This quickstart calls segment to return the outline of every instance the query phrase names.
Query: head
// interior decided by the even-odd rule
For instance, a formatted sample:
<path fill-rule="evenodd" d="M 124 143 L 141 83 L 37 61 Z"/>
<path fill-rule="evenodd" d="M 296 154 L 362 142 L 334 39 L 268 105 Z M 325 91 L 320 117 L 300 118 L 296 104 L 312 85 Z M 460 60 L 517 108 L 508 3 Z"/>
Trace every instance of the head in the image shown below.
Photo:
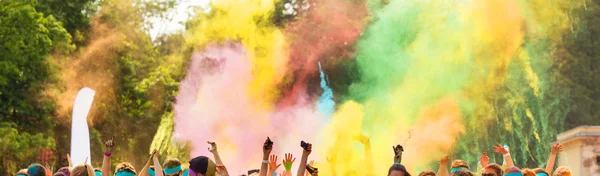
<path fill-rule="evenodd" d="M 216 165 L 212 160 L 207 157 L 203 156 L 198 156 L 189 161 L 190 166 L 188 171 L 189 175 L 196 176 L 215 176 L 216 172 Z"/>
<path fill-rule="evenodd" d="M 482 173 L 483 176 L 503 176 L 504 174 L 504 173 L 501 166 L 497 164 L 488 164 L 484 169 Z"/>
<path fill-rule="evenodd" d="M 72 169 L 71 174 L 73 176 L 94 176 L 94 170 L 92 166 L 88 165 L 78 165 Z"/>
<path fill-rule="evenodd" d="M 522 171 L 522 170 L 517 167 L 511 167 L 507 168 L 504 172 L 505 173 L 504 176 L 523 176 Z"/>
<path fill-rule="evenodd" d="M 118 164 L 115 169 L 115 176 L 133 176 L 137 175 L 137 173 L 135 169 L 132 164 L 127 162 L 123 162 Z"/>
<path fill-rule="evenodd" d="M 166 175 L 167 176 L 182 176 L 183 170 L 181 167 L 181 162 L 176 158 L 170 158 L 165 161 L 163 165 L 164 171 Z"/>
<path fill-rule="evenodd" d="M 30 176 L 46 176 L 46 168 L 41 165 L 36 163 L 37 164 L 31 164 L 27 170 L 27 174 Z"/>
<path fill-rule="evenodd" d="M 95 170 L 94 168 L 94 175 L 97 176 L 102 176 L 102 171 L 100 169 L 96 168 Z"/>
<path fill-rule="evenodd" d="M 29 170 L 27 169 L 22 169 L 15 174 L 17 176 L 29 176 L 27 172 Z"/>
<path fill-rule="evenodd" d="M 522 172 L 523 176 L 536 176 L 536 174 L 532 169 L 526 168 L 522 170 Z"/>
<path fill-rule="evenodd" d="M 451 165 L 451 169 L 450 173 L 454 173 L 458 171 L 465 171 L 469 172 L 470 167 L 469 167 L 468 163 L 462 160 L 454 160 Z"/>
<path fill-rule="evenodd" d="M 460 170 L 455 172 L 451 175 L 454 176 L 474 176 L 474 174 L 468 171 L 462 170 Z"/>
<path fill-rule="evenodd" d="M 535 169 L 532 170 L 536 173 L 537 176 L 549 176 L 551 175 L 547 173 L 544 169 L 540 168 L 537 168 Z"/>
<path fill-rule="evenodd" d="M 65 173 L 61 172 L 57 172 L 52 176 L 67 176 Z"/>
<path fill-rule="evenodd" d="M 406 169 L 403 165 L 398 164 L 394 164 L 389 168 L 388 175 L 389 176 L 411 176 L 410 173 L 408 173 Z"/>
<path fill-rule="evenodd" d="M 421 176 L 436 176 L 436 174 L 432 171 L 423 171 L 418 175 Z"/>
<path fill-rule="evenodd" d="M 554 173 L 554 176 L 571 176 L 571 170 L 568 168 L 564 166 L 560 166 L 562 167 L 558 167 Z"/>
<path fill-rule="evenodd" d="M 69 167 L 64 167 L 60 168 L 57 172 L 61 172 L 65 174 L 65 176 L 70 176 L 70 171 Z"/>

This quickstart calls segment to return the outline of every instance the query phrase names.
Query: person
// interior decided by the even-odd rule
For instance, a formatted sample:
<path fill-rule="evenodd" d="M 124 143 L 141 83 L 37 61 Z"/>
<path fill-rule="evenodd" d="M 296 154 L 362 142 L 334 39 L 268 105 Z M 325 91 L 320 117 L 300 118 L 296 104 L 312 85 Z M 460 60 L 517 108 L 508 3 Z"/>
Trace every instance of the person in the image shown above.
<path fill-rule="evenodd" d="M 488 164 L 488 165 L 484 167 L 484 169 L 482 173 L 482 176 L 503 176 L 504 174 L 504 173 L 501 166 L 497 164 L 493 163 L 492 164 Z"/>
<path fill-rule="evenodd" d="M 439 161 L 439 165 L 440 163 L 439 168 L 437 174 L 439 176 L 449 176 L 449 172 L 447 166 L 449 162 L 449 156 L 446 156 L 442 157 Z"/>
<path fill-rule="evenodd" d="M 496 153 L 502 154 L 506 163 L 507 168 L 513 167 L 515 166 L 511 156 L 507 148 L 506 148 L 500 144 L 495 145 L 493 148 Z"/>
<path fill-rule="evenodd" d="M 272 150 L 273 144 L 273 143 L 268 136 L 267 138 L 262 146 L 263 154 L 263 158 L 261 166 L 259 173 L 260 176 L 267 176 L 269 167 L 269 157 Z M 268 175 L 271 176 L 273 175 Z M 284 163 L 285 165 L 285 162 Z"/>
<path fill-rule="evenodd" d="M 505 173 L 504 176 L 523 176 L 522 171 L 520 168 L 512 166 L 513 167 L 509 167 L 503 172 Z"/>
<path fill-rule="evenodd" d="M 532 170 L 536 173 L 537 176 L 549 176 L 551 175 L 547 173 L 544 169 L 540 168 L 537 168 L 535 169 Z"/>
<path fill-rule="evenodd" d="M 133 176 L 137 175 L 137 173 L 135 169 L 131 163 L 126 162 L 122 162 L 117 165 L 115 169 L 115 176 Z"/>
<path fill-rule="evenodd" d="M 68 175 L 67 175 L 63 172 L 57 172 L 52 176 L 70 176 Z"/>
<path fill-rule="evenodd" d="M 79 165 L 75 167 L 74 167 L 72 171 L 71 170 L 71 175 L 74 176 L 94 176 L 94 170 L 92 166 L 90 165 Z"/>
<path fill-rule="evenodd" d="M 102 168 L 101 171 L 102 175 L 108 176 L 112 174 L 110 174 L 111 166 L 111 162 L 112 148 L 113 148 L 115 144 L 114 140 L 114 136 L 109 140 L 105 141 L 105 149 L 104 156 L 102 164 Z"/>
<path fill-rule="evenodd" d="M 451 175 L 454 176 L 473 176 L 475 175 L 467 170 L 459 170 L 455 172 Z"/>
<path fill-rule="evenodd" d="M 305 175 L 306 170 L 306 166 L 308 162 L 308 157 L 312 151 L 312 144 L 310 143 L 306 143 L 306 147 L 304 148 L 303 146 L 303 152 L 300 163 L 297 173 L 297 176 L 301 176 Z"/>
<path fill-rule="evenodd" d="M 554 176 L 571 176 L 571 171 L 568 167 L 562 166 L 560 167 L 558 167 L 554 173 Z"/>
<path fill-rule="evenodd" d="M 27 170 L 27 174 L 30 176 L 46 176 L 46 168 L 40 164 L 35 163 L 35 164 L 30 165 Z"/>
<path fill-rule="evenodd" d="M 103 176 L 102 173 L 101 169 L 96 169 L 98 168 L 94 169 L 94 176 Z"/>
<path fill-rule="evenodd" d="M 271 155 L 270 158 L 268 165 L 268 168 L 269 170 L 267 175 L 272 176 L 275 172 L 281 165 L 282 164 L 277 164 L 278 158 L 278 156 L 276 155 Z M 258 175 L 260 175 L 260 169 L 258 169 Z M 248 175 L 252 174 L 250 173 L 250 171 Z"/>
<path fill-rule="evenodd" d="M 166 175 L 167 176 L 182 176 L 183 170 L 181 166 L 181 162 L 176 158 L 172 158 L 165 160 L 165 161 L 163 165 L 164 171 L 164 172 Z"/>
<path fill-rule="evenodd" d="M 154 176 L 162 176 L 166 175 L 165 170 L 162 170 L 162 168 L 158 160 L 159 153 L 158 150 L 154 149 L 152 153 L 148 160 L 142 169 L 141 173 L 140 171 L 140 176 L 145 176 L 149 175 Z M 151 167 L 150 164 L 151 160 L 153 162 L 156 167 Z M 156 170 L 162 171 L 156 174 Z"/>
<path fill-rule="evenodd" d="M 389 168 L 388 172 L 388 176 L 411 176 L 411 175 L 406 169 L 403 165 L 395 163 Z"/>
<path fill-rule="evenodd" d="M 467 162 L 463 160 L 454 160 L 451 165 L 451 169 L 450 173 L 452 173 L 452 174 L 458 171 L 465 171 L 470 172 L 470 168 Z"/>
<path fill-rule="evenodd" d="M 421 176 L 436 176 L 436 174 L 432 171 L 423 171 L 418 175 Z"/>
<path fill-rule="evenodd" d="M 229 176 L 227 169 L 222 165 L 216 165 L 212 160 L 205 156 L 198 156 L 189 161 L 190 166 L 188 171 L 190 176 L 215 176 L 215 174 L 219 174 L 221 176 Z"/>
<path fill-rule="evenodd" d="M 70 168 L 68 167 L 64 167 L 60 168 L 57 172 L 58 174 L 58 172 L 62 172 L 65 176 L 70 176 Z"/>
<path fill-rule="evenodd" d="M 536 176 L 536 174 L 532 169 L 526 168 L 522 170 L 522 172 L 523 176 Z"/>
<path fill-rule="evenodd" d="M 29 170 L 27 169 L 22 169 L 15 174 L 17 176 L 29 176 L 27 172 Z"/>
<path fill-rule="evenodd" d="M 552 173 L 555 163 L 556 155 L 557 157 L 558 153 L 562 152 L 562 145 L 559 143 L 557 143 L 551 146 L 551 152 L 545 169 L 546 173 Z"/>

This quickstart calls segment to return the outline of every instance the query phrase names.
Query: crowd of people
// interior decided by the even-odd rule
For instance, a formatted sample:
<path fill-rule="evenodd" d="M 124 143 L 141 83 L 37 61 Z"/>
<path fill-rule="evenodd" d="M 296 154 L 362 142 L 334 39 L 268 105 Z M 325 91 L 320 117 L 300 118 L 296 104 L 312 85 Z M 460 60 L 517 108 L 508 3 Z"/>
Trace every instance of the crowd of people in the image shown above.
<path fill-rule="evenodd" d="M 113 175 L 118 176 L 218 176 L 230 176 L 220 157 L 215 142 L 207 142 L 210 146 L 209 150 L 213 155 L 214 161 L 208 157 L 204 156 L 199 156 L 194 158 L 189 161 L 189 168 L 186 169 L 182 168 L 182 163 L 176 158 L 167 159 L 161 164 L 159 160 L 159 152 L 154 150 L 143 168 L 138 172 L 131 163 L 124 162 L 117 165 L 113 173 L 111 173 L 111 151 L 115 144 L 112 139 L 105 142 L 105 150 L 102 165 L 100 169 L 95 169 L 91 165 L 87 164 L 80 165 L 73 167 L 69 160 L 69 167 L 64 167 L 59 169 L 53 174 L 49 167 L 38 164 L 32 164 L 27 169 L 23 169 L 16 173 L 17 176 L 105 176 Z M 499 144 L 493 147 L 495 152 L 503 155 L 505 164 L 489 163 L 490 159 L 486 153 L 483 153 L 478 164 L 480 169 L 472 170 L 468 163 L 462 160 L 455 160 L 451 162 L 449 169 L 447 168 L 450 161 L 448 156 L 443 157 L 439 162 L 440 166 L 437 172 L 429 171 L 423 171 L 418 174 L 420 176 L 473 176 L 477 175 L 486 176 L 552 176 L 571 176 L 571 172 L 569 168 L 565 167 L 559 167 L 554 171 L 555 160 L 558 153 L 562 151 L 562 146 L 558 143 L 551 146 L 551 152 L 547 163 L 546 168 L 529 168 L 521 169 L 515 166 L 510 155 L 508 148 Z M 263 146 L 263 158 L 260 169 L 249 170 L 246 176 L 293 176 L 291 169 L 295 159 L 291 154 L 285 154 L 281 163 L 278 163 L 279 159 L 277 155 L 270 155 L 273 148 L 273 142 L 268 137 Z M 302 141 L 301 144 L 303 151 L 298 169 L 295 176 L 318 176 L 319 171 L 314 166 L 314 161 L 308 162 L 308 158 L 312 150 L 312 144 Z M 393 146 L 394 156 L 394 161 L 389 168 L 387 176 L 412 176 L 402 163 L 402 153 L 405 151 L 401 145 Z M 276 170 L 283 164 L 285 170 L 281 173 L 276 173 Z M 370 149 L 366 150 L 367 158 L 371 157 L 370 153 Z M 332 175 L 336 176 L 335 170 L 331 170 Z M 372 169 L 372 167 L 367 166 L 367 169 Z M 379 175 L 374 173 L 368 175 Z"/>

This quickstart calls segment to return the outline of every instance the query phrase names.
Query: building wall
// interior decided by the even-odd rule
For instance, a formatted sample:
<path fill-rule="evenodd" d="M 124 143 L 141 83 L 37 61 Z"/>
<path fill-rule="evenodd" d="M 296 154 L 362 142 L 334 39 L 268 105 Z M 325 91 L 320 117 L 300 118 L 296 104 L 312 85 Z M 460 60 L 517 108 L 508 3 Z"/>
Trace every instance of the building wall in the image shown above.
<path fill-rule="evenodd" d="M 587 138 L 582 140 L 583 145 L 582 149 L 582 153 L 583 167 L 584 175 L 595 176 L 600 176 L 600 168 L 596 160 L 599 155 L 600 157 L 600 137 L 589 137 Z"/>
<path fill-rule="evenodd" d="M 575 176 L 582 176 L 581 169 L 583 165 L 581 154 L 582 145 L 582 141 L 580 140 L 574 140 L 570 142 L 563 144 L 563 152 L 559 153 L 559 157 L 558 159 L 557 166 L 565 166 L 569 167 L 572 171 L 572 175 Z"/>

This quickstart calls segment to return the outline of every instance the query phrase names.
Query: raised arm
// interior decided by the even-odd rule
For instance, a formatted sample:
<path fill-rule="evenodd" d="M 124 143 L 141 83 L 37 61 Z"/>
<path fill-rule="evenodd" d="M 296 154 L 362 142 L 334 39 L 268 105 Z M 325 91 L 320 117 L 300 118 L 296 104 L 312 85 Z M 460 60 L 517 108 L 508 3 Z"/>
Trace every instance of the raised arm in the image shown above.
<path fill-rule="evenodd" d="M 213 155 L 215 159 L 216 164 L 219 165 L 223 165 L 223 163 L 218 152 L 216 143 L 214 142 L 207 141 L 209 142 L 206 142 L 210 145 L 212 146 L 209 148 L 208 149 Z"/>
<path fill-rule="evenodd" d="M 285 175 L 290 176 L 292 175 L 292 173 L 291 169 L 296 159 L 291 153 L 287 153 L 286 155 L 285 153 L 285 157 L 283 161 L 284 165 L 285 172 Z"/>
<path fill-rule="evenodd" d="M 502 144 L 498 144 L 494 147 L 494 151 L 503 155 L 504 159 L 506 162 L 508 168 L 513 167 L 515 166 L 513 162 L 512 158 L 508 150 L 501 145 Z"/>
<path fill-rule="evenodd" d="M 267 176 L 268 170 L 267 172 L 268 168 L 269 160 L 268 162 L 269 156 L 272 150 L 273 142 L 267 136 L 267 139 L 263 145 L 263 158 L 261 166 L 259 173 L 260 176 Z"/>
<path fill-rule="evenodd" d="M 154 157 L 154 155 L 156 151 L 157 150 L 154 150 L 148 159 L 146 163 L 140 172 L 139 176 L 147 176 L 148 174 L 148 169 L 149 171 L 150 164 L 152 161 Z"/>
<path fill-rule="evenodd" d="M 488 157 L 487 152 L 483 152 L 481 157 L 480 158 L 479 165 L 482 167 L 478 167 L 477 174 L 479 174 L 483 173 L 483 169 L 489 164 L 489 155 Z"/>
<path fill-rule="evenodd" d="M 275 172 L 281 165 L 282 164 L 277 164 L 278 156 L 274 155 L 271 155 L 270 158 L 268 169 L 269 170 L 268 175 L 268 176 L 272 176 Z"/>
<path fill-rule="evenodd" d="M 393 146 L 393 150 L 395 154 L 394 157 L 394 163 L 401 164 L 402 159 L 402 155 L 403 151 L 404 151 L 403 146 L 402 146 L 398 144 L 399 145 Z"/>
<path fill-rule="evenodd" d="M 447 166 L 449 162 L 449 157 L 447 156 L 445 156 L 441 158 L 439 162 L 440 165 L 439 166 L 438 173 L 437 171 L 437 176 L 449 176 L 449 172 Z"/>
<path fill-rule="evenodd" d="M 111 139 L 106 141 L 105 144 L 105 149 L 104 156 L 102 164 L 102 174 L 105 175 L 110 175 L 111 165 L 111 156 L 112 148 L 113 148 L 115 144 L 114 139 L 114 135 Z"/>
<path fill-rule="evenodd" d="M 547 164 L 545 171 L 549 174 L 552 174 L 553 168 L 554 168 L 556 156 L 558 155 L 558 153 L 562 152 L 562 145 L 559 143 L 557 143 L 553 145 L 552 144 L 551 151 Z"/>
<path fill-rule="evenodd" d="M 67 156 L 67 158 L 69 165 L 69 170 L 72 170 L 73 168 L 72 161 L 69 154 L 65 155 Z"/>
<path fill-rule="evenodd" d="M 155 171 L 155 176 L 164 176 L 163 173 L 163 169 L 160 162 L 159 161 L 160 152 L 159 151 L 155 149 L 154 154 L 152 158 L 153 158 L 153 160 Z"/>
<path fill-rule="evenodd" d="M 303 152 L 299 167 L 297 172 L 297 176 L 301 176 L 305 175 L 306 167 L 308 161 L 308 157 L 310 154 L 312 150 L 312 144 L 308 143 L 307 142 L 305 147 L 303 147 Z"/>

